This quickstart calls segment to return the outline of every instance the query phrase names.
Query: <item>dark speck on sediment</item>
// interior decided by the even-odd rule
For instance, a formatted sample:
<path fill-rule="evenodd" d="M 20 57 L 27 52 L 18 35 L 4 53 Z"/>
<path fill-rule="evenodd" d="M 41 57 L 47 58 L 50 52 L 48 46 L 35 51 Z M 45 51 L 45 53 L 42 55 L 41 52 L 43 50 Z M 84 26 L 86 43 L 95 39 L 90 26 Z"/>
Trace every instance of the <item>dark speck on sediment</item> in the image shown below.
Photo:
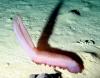
<path fill-rule="evenodd" d="M 14 18 L 10 17 L 10 21 L 11 20 Z"/>
<path fill-rule="evenodd" d="M 6 63 L 9 67 L 10 63 L 9 62 Z"/>
<path fill-rule="evenodd" d="M 81 16 L 81 15 L 79 11 L 80 10 L 75 9 L 68 11 L 79 16 Z"/>

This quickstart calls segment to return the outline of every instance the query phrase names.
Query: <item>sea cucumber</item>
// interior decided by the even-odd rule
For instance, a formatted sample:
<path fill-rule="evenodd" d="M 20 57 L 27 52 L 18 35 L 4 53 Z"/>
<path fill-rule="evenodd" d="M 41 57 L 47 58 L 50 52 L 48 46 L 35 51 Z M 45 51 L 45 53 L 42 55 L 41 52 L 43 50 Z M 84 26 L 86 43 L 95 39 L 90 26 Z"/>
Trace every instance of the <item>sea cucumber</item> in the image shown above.
<path fill-rule="evenodd" d="M 57 66 L 62 68 L 67 69 L 71 72 L 74 73 L 81 72 L 82 70 L 82 69 L 81 65 L 76 62 L 75 60 L 68 56 L 69 55 L 65 53 L 65 54 L 59 52 L 55 52 L 43 51 L 39 51 L 34 45 L 25 27 L 23 23 L 22 22 L 21 18 L 18 16 L 16 17 L 15 18 L 13 22 L 14 30 L 19 41 L 24 48 L 31 59 L 33 61 L 37 63 L 47 64 L 53 66 Z"/>

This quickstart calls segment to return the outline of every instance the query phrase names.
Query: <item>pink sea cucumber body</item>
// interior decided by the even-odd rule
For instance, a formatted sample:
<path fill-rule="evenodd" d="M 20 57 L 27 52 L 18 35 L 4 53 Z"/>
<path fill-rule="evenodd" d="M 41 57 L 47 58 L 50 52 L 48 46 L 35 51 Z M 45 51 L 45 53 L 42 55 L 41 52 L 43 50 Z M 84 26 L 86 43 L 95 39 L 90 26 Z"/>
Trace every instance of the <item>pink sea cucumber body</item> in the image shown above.
<path fill-rule="evenodd" d="M 58 52 L 43 51 L 38 50 L 34 45 L 25 27 L 20 17 L 18 16 L 14 18 L 13 23 L 14 30 L 16 34 L 17 38 L 22 46 L 26 51 L 26 52 L 33 62 L 35 62 L 41 64 L 45 64 L 53 66 L 57 66 L 63 68 L 63 69 L 67 69 L 71 72 L 75 73 L 83 71 L 82 70 L 82 69 L 80 65 L 80 63 L 79 65 L 76 61 L 65 54 L 62 54 Z"/>
<path fill-rule="evenodd" d="M 38 63 L 42 64 L 41 63 L 53 66 L 55 67 L 56 66 L 64 69 L 68 69 L 69 71 L 74 73 L 82 71 L 81 70 L 81 69 L 78 63 L 69 57 L 65 55 L 58 54 L 53 52 L 54 53 L 50 52 L 46 51 L 47 52 L 43 51 L 38 51 L 40 52 L 36 51 L 37 53 L 36 59 L 35 57 L 33 60 L 34 62 Z"/>

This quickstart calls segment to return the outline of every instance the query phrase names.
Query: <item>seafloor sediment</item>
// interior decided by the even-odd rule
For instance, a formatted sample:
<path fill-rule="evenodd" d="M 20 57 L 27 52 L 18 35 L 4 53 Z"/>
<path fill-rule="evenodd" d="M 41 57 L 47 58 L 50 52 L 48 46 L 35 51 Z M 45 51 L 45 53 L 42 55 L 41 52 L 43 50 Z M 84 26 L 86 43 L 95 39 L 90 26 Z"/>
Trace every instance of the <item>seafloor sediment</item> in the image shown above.
<path fill-rule="evenodd" d="M 60 69 L 57 66 L 55 69 L 56 69 L 62 73 L 62 78 L 100 78 L 100 73 L 99 75 L 100 69 L 100 0 L 74 0 L 65 0 L 65 1 L 61 9 L 57 19 L 53 33 L 49 40 L 49 44 L 54 47 L 60 48 L 60 49 L 73 51 L 79 55 L 82 59 L 84 63 L 84 70 L 80 73 L 77 74 L 71 73 L 70 72 L 66 70 Z M 55 6 L 59 1 L 59 0 L 11 0 L 1 0 L 0 3 L 0 78 L 29 78 L 31 74 L 37 74 L 46 73 L 50 74 L 51 73 L 55 73 L 54 69 L 53 67 L 49 67 L 48 65 L 38 65 L 34 63 L 29 59 L 25 53 L 23 48 L 21 47 L 16 38 L 15 34 L 13 30 L 12 22 L 12 18 L 17 15 L 20 15 L 23 19 L 24 24 L 25 22 L 26 27 L 28 30 L 35 45 L 36 46 L 38 40 L 41 34 L 42 30 L 46 23 L 50 14 L 54 8 Z"/>

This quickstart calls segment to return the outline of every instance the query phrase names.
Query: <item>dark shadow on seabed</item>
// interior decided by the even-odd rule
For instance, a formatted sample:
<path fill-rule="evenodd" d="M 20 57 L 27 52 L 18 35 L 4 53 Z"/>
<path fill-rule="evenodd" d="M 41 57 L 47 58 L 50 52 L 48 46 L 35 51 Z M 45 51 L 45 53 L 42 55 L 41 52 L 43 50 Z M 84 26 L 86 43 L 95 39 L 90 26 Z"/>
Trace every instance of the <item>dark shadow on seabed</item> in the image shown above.
<path fill-rule="evenodd" d="M 40 37 L 38 42 L 37 49 L 41 51 L 56 52 L 54 53 L 62 54 L 68 56 L 74 60 L 79 64 L 81 69 L 83 70 L 84 68 L 83 62 L 81 58 L 75 53 L 68 51 L 63 50 L 56 48 L 51 47 L 48 43 L 48 41 L 53 31 L 55 23 L 56 23 L 58 14 L 63 3 L 63 0 L 61 0 L 58 4 L 54 9 L 49 17 L 49 18 L 46 24 Z"/>
<path fill-rule="evenodd" d="M 50 47 L 48 43 L 48 41 L 52 33 L 54 26 L 56 22 L 59 11 L 63 3 L 63 1 L 59 2 L 59 3 L 55 8 L 52 13 L 49 17 L 49 18 L 44 28 L 42 33 L 38 42 L 37 48 L 41 50 L 43 50 Z"/>

